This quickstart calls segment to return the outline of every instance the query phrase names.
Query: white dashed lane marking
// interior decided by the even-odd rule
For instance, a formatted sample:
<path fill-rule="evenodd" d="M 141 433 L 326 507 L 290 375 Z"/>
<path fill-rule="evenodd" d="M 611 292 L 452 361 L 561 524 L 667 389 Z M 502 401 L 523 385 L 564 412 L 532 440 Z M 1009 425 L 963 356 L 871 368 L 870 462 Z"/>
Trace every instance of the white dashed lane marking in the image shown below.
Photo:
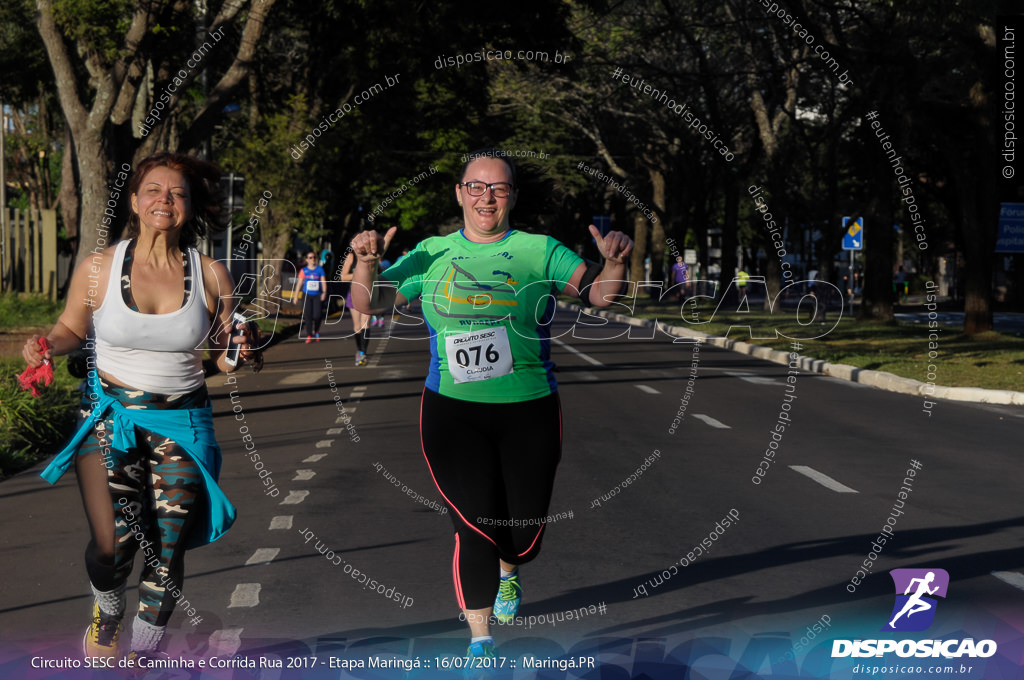
<path fill-rule="evenodd" d="M 603 363 L 576 349 L 557 338 L 552 338 L 553 342 L 568 351 L 578 356 L 589 363 L 596 366 L 604 366 Z"/>
<path fill-rule="evenodd" d="M 376 368 L 380 363 L 386 351 L 388 343 L 390 339 L 390 334 L 386 334 L 384 338 L 382 338 L 380 344 L 376 347 L 375 352 L 370 358 L 367 364 L 366 368 Z"/>
<path fill-rule="evenodd" d="M 241 627 L 232 627 L 224 629 L 217 630 L 212 633 L 209 638 L 209 643 L 211 655 L 222 657 L 235 655 L 241 646 L 240 636 L 244 629 Z"/>
<path fill-rule="evenodd" d="M 731 377 L 737 378 L 749 383 L 761 385 L 778 385 L 777 381 L 775 379 L 757 375 L 752 373 L 740 373 L 728 371 L 725 371 L 725 374 Z"/>
<path fill-rule="evenodd" d="M 210 649 L 221 656 L 234 656 L 241 646 L 242 627 L 231 627 L 214 631 L 209 638 Z M 244 583 L 236 585 L 227 608 L 251 608 L 260 605 L 259 596 L 262 586 L 258 583 Z M 325 375 L 323 371 L 310 371 L 290 374 L 279 380 L 278 384 L 304 385 L 316 382 Z M 258 548 L 245 562 L 246 566 L 269 564 L 280 554 L 280 548 Z M 272 517 L 269 530 L 290 530 L 293 526 L 293 515 L 280 515 Z M 311 493 L 307 490 L 293 490 L 281 501 L 281 505 L 297 505 L 303 502 Z M 298 469 L 292 481 L 308 481 L 317 474 L 313 469 Z M 354 387 L 349 399 L 358 400 L 366 394 L 367 385 Z M 387 344 L 385 340 L 380 346 L 377 353 L 368 364 L 373 367 L 379 363 L 382 352 Z M 326 457 L 326 453 L 312 454 L 301 462 L 314 463 Z M 324 439 L 315 443 L 317 449 L 330 448 L 335 439 Z M 345 428 L 335 427 L 327 430 L 326 435 L 338 435 L 346 432 Z M 350 418 L 357 408 L 348 407 L 345 413 Z M 335 425 L 343 424 L 344 418 L 338 415 Z"/>
<path fill-rule="evenodd" d="M 280 550 L 279 548 L 258 548 L 253 554 L 245 563 L 245 566 L 247 566 L 270 563 L 279 554 Z"/>
<path fill-rule="evenodd" d="M 1001 581 L 1019 589 L 1024 591 L 1024 574 L 1019 572 L 999 571 L 994 571 L 990 573 Z"/>
<path fill-rule="evenodd" d="M 307 490 L 302 490 L 300 491 L 290 491 L 288 496 L 280 503 L 282 504 L 295 505 L 303 502 L 310 492 Z"/>
<path fill-rule="evenodd" d="M 692 418 L 699 420 L 716 429 L 731 429 L 731 427 L 722 423 L 714 418 L 704 414 L 693 414 Z"/>
<path fill-rule="evenodd" d="M 259 603 L 259 595 L 261 588 L 261 584 L 257 583 L 244 583 L 236 585 L 235 589 L 232 594 L 229 608 L 246 607 L 256 607 Z"/>
<path fill-rule="evenodd" d="M 272 518 L 269 528 L 269 530 L 285 529 L 288 530 L 292 529 L 293 525 L 293 516 L 289 515 L 285 516 L 276 516 Z"/>
<path fill-rule="evenodd" d="M 305 385 L 317 382 L 327 374 L 323 371 L 308 371 L 306 372 L 294 373 L 278 380 L 278 385 Z"/>
<path fill-rule="evenodd" d="M 793 465 L 789 465 L 790 469 L 804 475 L 831 490 L 841 493 L 858 493 L 857 491 L 816 470 L 807 466 Z"/>
<path fill-rule="evenodd" d="M 635 385 L 638 389 L 646 393 L 651 394 L 660 394 L 661 392 L 653 388 L 646 385 L 639 385 Z"/>

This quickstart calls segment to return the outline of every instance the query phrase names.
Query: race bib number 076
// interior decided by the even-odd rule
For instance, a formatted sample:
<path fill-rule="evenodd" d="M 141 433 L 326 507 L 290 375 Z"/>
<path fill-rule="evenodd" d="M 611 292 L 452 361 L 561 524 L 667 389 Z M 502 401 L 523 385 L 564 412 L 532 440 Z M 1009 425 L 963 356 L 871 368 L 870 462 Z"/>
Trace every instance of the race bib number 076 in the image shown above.
<path fill-rule="evenodd" d="M 449 371 L 452 375 L 455 383 L 461 383 L 485 380 L 513 373 L 513 359 L 506 328 L 499 326 L 482 330 L 447 336 L 445 340 L 445 348 Z"/>

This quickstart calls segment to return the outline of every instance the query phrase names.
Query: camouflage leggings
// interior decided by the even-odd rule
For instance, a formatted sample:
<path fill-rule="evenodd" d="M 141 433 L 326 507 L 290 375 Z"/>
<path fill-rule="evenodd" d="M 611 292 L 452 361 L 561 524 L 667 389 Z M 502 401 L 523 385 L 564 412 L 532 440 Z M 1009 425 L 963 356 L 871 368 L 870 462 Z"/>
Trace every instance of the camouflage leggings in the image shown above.
<path fill-rule="evenodd" d="M 189 531 L 205 510 L 204 481 L 197 463 L 174 441 L 137 426 L 135 432 L 139 446 L 123 451 L 112 448 L 109 436 L 114 420 L 108 417 L 99 421 L 81 445 L 76 460 L 76 472 L 92 536 L 86 551 L 86 566 L 91 582 L 101 591 L 113 590 L 125 584 L 132 570 L 136 553 L 142 549 L 144 564 L 140 578 L 138 616 L 145 622 L 160 626 L 166 624 L 181 594 L 185 548 Z M 202 407 L 208 402 L 205 387 L 186 395 L 164 396 L 103 384 L 104 391 L 131 408 L 161 409 Z M 83 412 L 87 414 L 90 404 L 83 402 Z"/>

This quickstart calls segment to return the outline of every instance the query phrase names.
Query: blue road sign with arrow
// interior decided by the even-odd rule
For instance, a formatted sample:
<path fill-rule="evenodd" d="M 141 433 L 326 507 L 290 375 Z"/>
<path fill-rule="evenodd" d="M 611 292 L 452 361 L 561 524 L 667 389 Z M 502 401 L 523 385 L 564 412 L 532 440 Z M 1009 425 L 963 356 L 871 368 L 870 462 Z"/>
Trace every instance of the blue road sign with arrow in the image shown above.
<path fill-rule="evenodd" d="M 842 250 L 863 250 L 864 223 L 862 217 L 851 223 L 849 216 L 844 216 L 842 225 L 846 232 L 843 237 Z"/>

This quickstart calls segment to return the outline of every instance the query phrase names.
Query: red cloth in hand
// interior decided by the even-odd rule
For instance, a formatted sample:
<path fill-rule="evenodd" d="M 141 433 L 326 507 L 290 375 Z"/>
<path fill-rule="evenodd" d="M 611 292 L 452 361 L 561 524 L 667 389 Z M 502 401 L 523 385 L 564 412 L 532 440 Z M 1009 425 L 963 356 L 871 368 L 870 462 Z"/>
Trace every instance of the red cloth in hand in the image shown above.
<path fill-rule="evenodd" d="M 52 362 L 47 359 L 39 366 L 34 368 L 29 365 L 19 377 L 19 382 L 22 389 L 25 390 L 31 389 L 33 397 L 39 397 L 40 393 L 36 385 L 41 383 L 45 386 L 49 386 L 54 381 L 53 367 Z M 44 353 L 50 349 L 48 342 L 45 338 L 40 338 L 39 343 Z"/>

